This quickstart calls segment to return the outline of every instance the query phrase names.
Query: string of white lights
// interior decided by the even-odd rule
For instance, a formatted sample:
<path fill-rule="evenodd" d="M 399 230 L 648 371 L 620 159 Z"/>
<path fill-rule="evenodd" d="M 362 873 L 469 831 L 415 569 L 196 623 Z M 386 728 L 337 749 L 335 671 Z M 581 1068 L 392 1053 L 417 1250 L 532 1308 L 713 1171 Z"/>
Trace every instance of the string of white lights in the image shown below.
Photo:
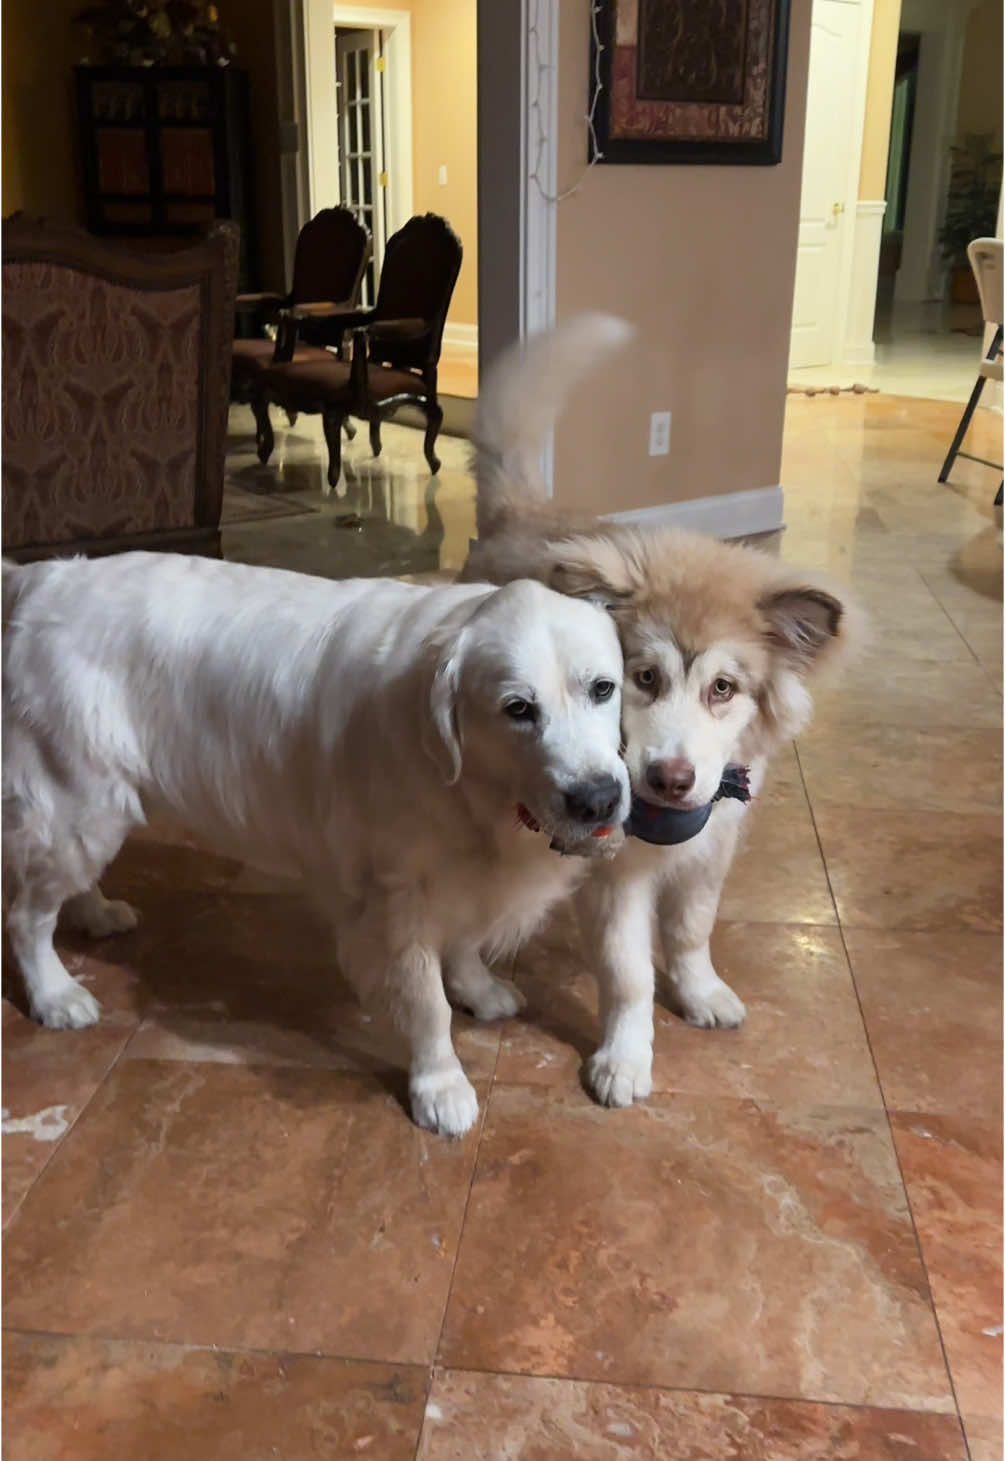
<path fill-rule="evenodd" d="M 558 203 L 579 191 L 590 168 L 602 159 L 603 155 L 599 148 L 595 125 L 596 112 L 602 88 L 601 73 L 601 54 L 604 48 L 600 41 L 598 25 L 599 8 L 594 0 L 590 0 L 590 14 L 593 48 L 593 73 L 588 110 L 584 117 L 589 141 L 589 158 L 575 183 L 558 193 L 550 193 L 545 187 L 540 174 L 545 148 L 549 140 L 544 124 L 541 103 L 543 79 L 548 71 L 555 69 L 542 60 L 540 32 L 538 22 L 538 0 L 531 0 L 528 35 L 531 54 L 528 69 L 529 81 L 532 86 L 530 109 L 534 130 L 534 165 L 529 175 L 530 181 L 534 183 L 544 200 L 550 203 Z"/>

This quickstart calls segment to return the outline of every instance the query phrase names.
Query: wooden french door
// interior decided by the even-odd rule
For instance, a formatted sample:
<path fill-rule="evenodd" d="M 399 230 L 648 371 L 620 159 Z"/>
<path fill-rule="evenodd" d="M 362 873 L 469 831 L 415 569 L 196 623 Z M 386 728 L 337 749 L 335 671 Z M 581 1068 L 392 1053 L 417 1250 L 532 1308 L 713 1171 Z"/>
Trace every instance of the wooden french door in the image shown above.
<path fill-rule="evenodd" d="M 335 30 L 335 44 L 340 190 L 341 200 L 370 232 L 373 242 L 373 254 L 363 282 L 362 303 L 365 308 L 374 305 L 387 230 L 386 204 L 387 190 L 382 42 L 380 31 L 341 27 Z"/>

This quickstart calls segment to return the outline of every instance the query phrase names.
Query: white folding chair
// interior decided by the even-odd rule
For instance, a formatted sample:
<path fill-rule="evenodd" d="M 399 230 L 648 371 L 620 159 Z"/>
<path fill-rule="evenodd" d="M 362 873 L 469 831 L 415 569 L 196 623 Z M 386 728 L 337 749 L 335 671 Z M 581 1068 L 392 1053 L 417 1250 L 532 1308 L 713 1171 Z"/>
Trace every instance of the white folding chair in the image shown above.
<path fill-rule="evenodd" d="M 987 380 L 1003 381 L 1003 362 L 1002 353 L 1004 305 L 1003 300 L 1003 241 L 995 238 L 978 238 L 968 245 L 968 258 L 977 284 L 985 326 L 993 326 L 995 332 L 987 352 L 981 360 L 977 379 L 938 478 L 940 483 L 946 482 L 956 458 L 960 456 L 1000 470 L 1002 465 L 962 451 L 961 446 Z M 995 505 L 1002 505 L 1003 488 L 1000 484 L 995 500 Z"/>

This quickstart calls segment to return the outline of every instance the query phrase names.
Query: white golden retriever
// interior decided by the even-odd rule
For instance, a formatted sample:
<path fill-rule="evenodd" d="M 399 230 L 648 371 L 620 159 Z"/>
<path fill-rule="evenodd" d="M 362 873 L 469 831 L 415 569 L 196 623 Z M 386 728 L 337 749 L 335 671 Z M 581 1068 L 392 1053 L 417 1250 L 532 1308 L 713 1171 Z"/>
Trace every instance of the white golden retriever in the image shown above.
<path fill-rule="evenodd" d="M 410 1046 L 410 1095 L 415 1122 L 441 1134 L 460 1135 L 474 1124 L 478 1102 L 451 1045 L 449 995 L 482 1019 L 514 1014 L 522 1000 L 512 985 L 490 974 L 481 957 L 521 941 L 588 866 L 551 848 L 550 842 L 573 848 L 627 815 L 628 782 L 618 749 L 622 659 L 610 617 L 534 583 L 426 588 L 384 580 L 328 581 L 275 570 L 169 555 L 134 553 L 96 561 L 77 559 L 3 568 L 3 853 L 8 930 L 35 1018 L 52 1028 L 81 1027 L 98 1019 L 98 1003 L 66 972 L 51 942 L 59 913 L 94 936 L 133 926 L 132 908 L 105 900 L 96 882 L 131 828 L 159 809 L 180 816 L 209 847 L 273 872 L 299 877 L 332 917 L 341 968 L 365 1001 L 389 1012 Z"/>
<path fill-rule="evenodd" d="M 813 576 L 760 552 L 670 528 L 641 529 L 560 513 L 546 499 L 539 477 L 542 443 L 572 382 L 630 337 L 629 327 L 614 318 L 587 314 L 506 353 L 482 384 L 475 434 L 479 535 L 461 577 L 501 583 L 528 576 L 607 606 L 618 627 L 625 659 L 623 739 L 634 799 L 628 843 L 613 863 L 597 864 L 579 899 L 586 946 L 597 963 L 604 1039 L 587 1066 L 587 1081 L 600 1102 L 620 1107 L 649 1094 L 651 1086 L 654 978 L 652 927 L 657 924 L 667 973 L 684 1018 L 698 1026 L 737 1026 L 745 1017 L 744 1005 L 713 968 L 708 946 L 723 886 L 746 814 L 745 793 L 759 791 L 770 754 L 805 725 L 812 711 L 808 684 L 824 665 L 839 658 L 849 639 L 850 607 Z"/>

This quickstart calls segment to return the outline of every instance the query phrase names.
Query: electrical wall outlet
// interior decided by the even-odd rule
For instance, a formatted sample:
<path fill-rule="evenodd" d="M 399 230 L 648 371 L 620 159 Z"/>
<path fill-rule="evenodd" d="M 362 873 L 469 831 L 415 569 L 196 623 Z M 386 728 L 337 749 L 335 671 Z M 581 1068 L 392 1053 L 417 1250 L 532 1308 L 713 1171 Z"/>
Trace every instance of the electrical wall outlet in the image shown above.
<path fill-rule="evenodd" d="M 671 418 L 671 412 L 653 412 L 650 419 L 649 456 L 668 455 L 670 450 Z"/>
<path fill-rule="evenodd" d="M 448 179 L 446 164 L 440 164 L 438 171 L 438 181 L 439 185 L 443 186 L 447 185 Z"/>

